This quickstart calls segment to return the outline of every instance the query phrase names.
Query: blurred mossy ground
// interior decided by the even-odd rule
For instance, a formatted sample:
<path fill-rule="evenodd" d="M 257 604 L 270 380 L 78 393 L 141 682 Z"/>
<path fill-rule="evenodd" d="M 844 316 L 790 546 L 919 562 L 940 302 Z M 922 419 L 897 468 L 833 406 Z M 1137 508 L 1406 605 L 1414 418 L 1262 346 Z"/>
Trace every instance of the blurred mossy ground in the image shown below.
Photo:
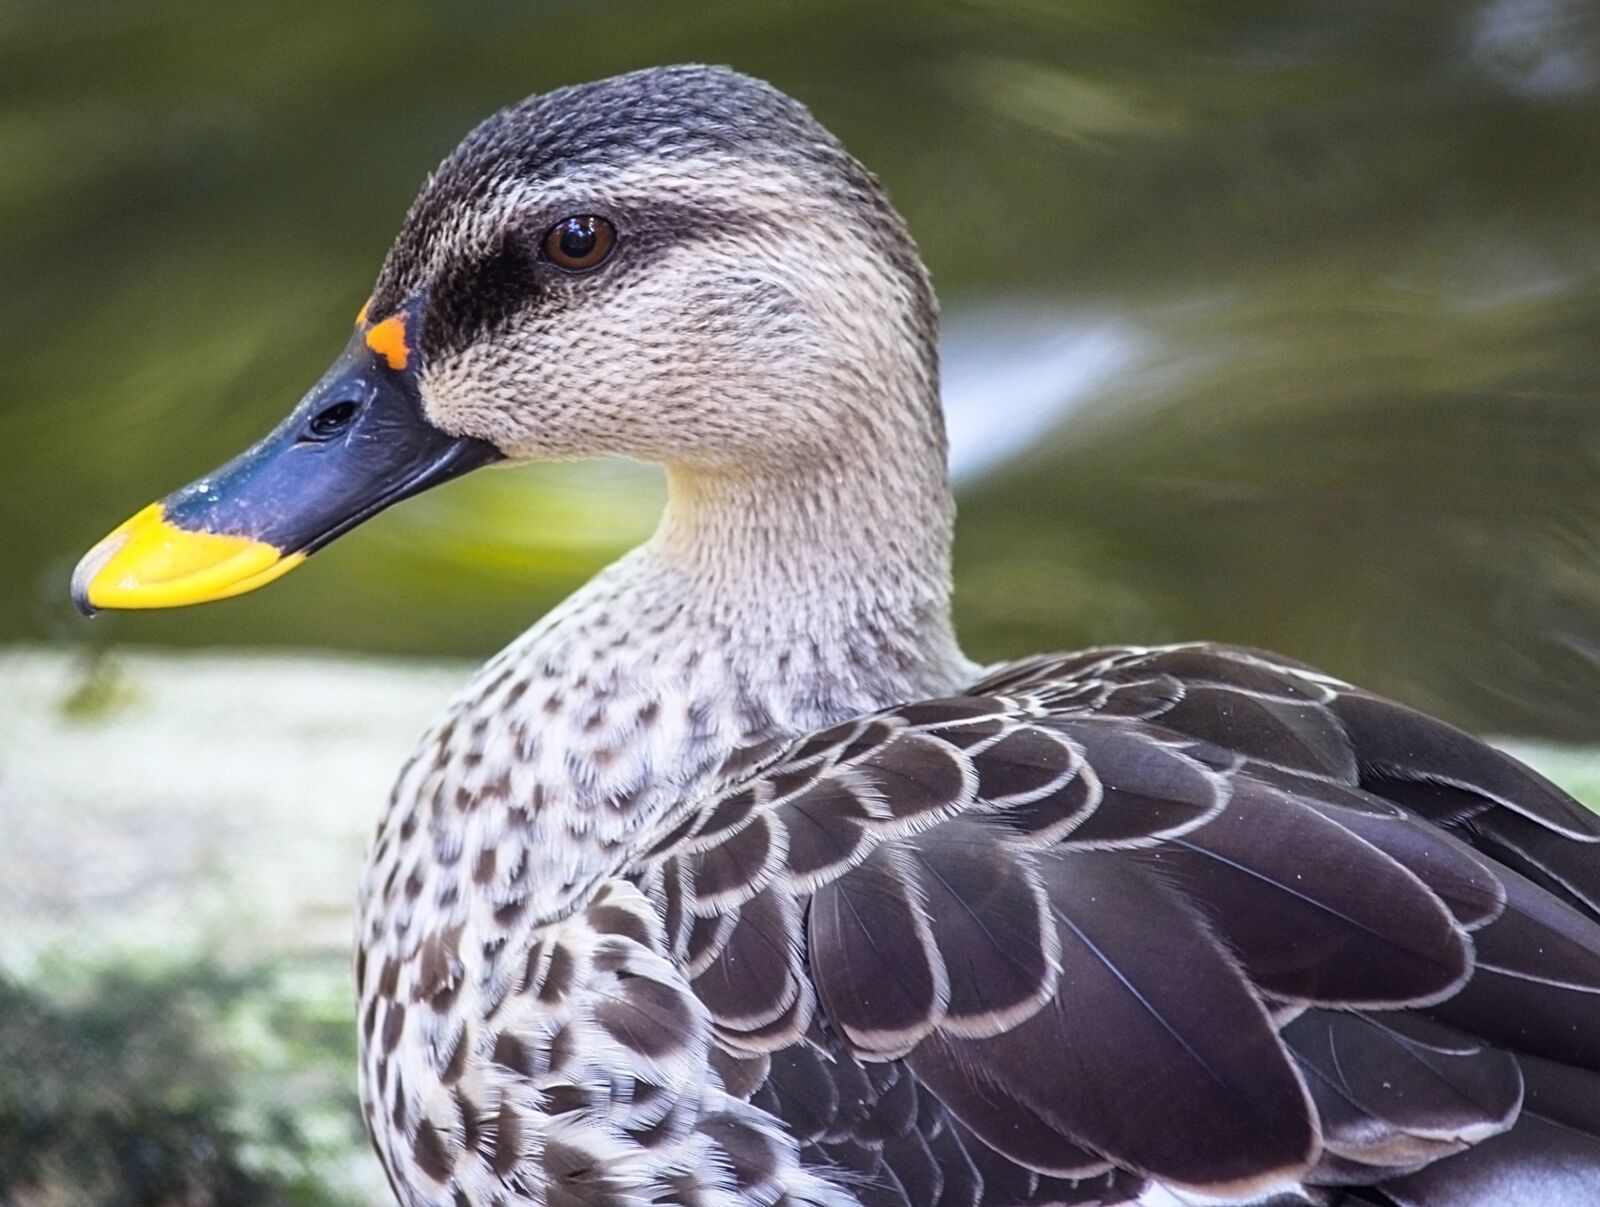
<path fill-rule="evenodd" d="M 128 1204 L 330 1207 L 367 1201 L 373 1180 L 363 1175 L 361 1124 L 351 1076 L 355 1058 L 353 1019 L 343 975 L 322 976 L 315 996 L 275 969 L 232 972 L 202 960 L 170 966 L 147 966 L 143 961 L 115 962 L 92 969 L 59 964 L 26 981 L 0 975 L 0 1202 L 25 1207 L 92 1207 Z"/>
<path fill-rule="evenodd" d="M 86 659 L 59 653 L 0 649 L 0 969 L 0 1203 L 22 1207 L 324 1205 L 384 1202 L 389 1192 L 363 1135 L 355 1093 L 355 1011 L 350 966 L 353 904 L 363 851 L 391 778 L 416 734 L 468 669 L 332 658 L 117 654 Z"/>

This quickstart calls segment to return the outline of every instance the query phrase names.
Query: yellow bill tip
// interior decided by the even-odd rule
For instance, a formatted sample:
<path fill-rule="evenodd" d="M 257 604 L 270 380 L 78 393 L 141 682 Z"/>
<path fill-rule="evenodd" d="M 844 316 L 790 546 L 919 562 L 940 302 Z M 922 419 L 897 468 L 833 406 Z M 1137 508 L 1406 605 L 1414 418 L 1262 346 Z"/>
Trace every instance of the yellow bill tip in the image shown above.
<path fill-rule="evenodd" d="M 92 548 L 78 564 L 72 579 L 72 598 L 85 614 L 104 609 L 140 609 L 178 607 L 228 598 L 264 586 L 304 561 L 303 553 L 286 554 L 272 546 L 243 536 L 191 531 L 168 522 L 162 503 L 154 503 L 140 511 Z"/>

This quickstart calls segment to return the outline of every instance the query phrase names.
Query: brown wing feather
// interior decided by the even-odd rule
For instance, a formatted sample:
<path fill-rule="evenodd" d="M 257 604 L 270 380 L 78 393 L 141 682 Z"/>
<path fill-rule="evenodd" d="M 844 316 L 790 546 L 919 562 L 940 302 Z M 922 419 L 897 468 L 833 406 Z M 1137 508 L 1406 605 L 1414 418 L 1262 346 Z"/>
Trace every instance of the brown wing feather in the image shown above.
<path fill-rule="evenodd" d="M 674 824 L 639 870 L 727 1050 L 771 1054 L 769 1066 L 738 1064 L 740 1083 L 788 1124 L 810 1158 L 854 1171 L 865 1201 L 965 1203 L 1122 1202 L 1149 1179 L 1219 1193 L 1253 1193 L 1292 1181 L 1374 1187 L 1401 1203 L 1444 1204 L 1435 1187 L 1487 1186 L 1520 1161 L 1557 1154 L 1600 1183 L 1595 1137 L 1558 1142 L 1561 1111 L 1600 1063 L 1600 822 L 1540 776 L 1460 731 L 1269 654 L 1187 645 L 1038 658 L 995 670 L 958 698 L 917 702 L 804 738 Z"/>

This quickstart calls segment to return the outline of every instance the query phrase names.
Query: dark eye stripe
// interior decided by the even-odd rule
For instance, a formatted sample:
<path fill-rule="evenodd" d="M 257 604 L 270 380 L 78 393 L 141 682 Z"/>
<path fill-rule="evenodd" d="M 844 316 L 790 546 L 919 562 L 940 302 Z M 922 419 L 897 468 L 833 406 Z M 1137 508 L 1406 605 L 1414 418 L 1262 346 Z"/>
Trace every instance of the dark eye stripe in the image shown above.
<path fill-rule="evenodd" d="M 420 339 L 425 353 L 458 351 L 473 342 L 479 334 L 499 327 L 540 292 L 536 249 L 529 247 L 524 239 L 514 235 L 505 238 L 493 252 L 478 259 L 457 261 L 447 266 L 428 291 Z"/>
<path fill-rule="evenodd" d="M 558 218 L 554 227 L 539 223 L 507 230 L 493 251 L 474 257 L 449 260 L 426 291 L 428 300 L 419 337 L 422 357 L 457 352 L 507 326 L 514 315 L 531 305 L 579 306 L 590 289 L 616 289 L 620 279 L 648 269 L 668 248 L 690 241 L 729 238 L 770 223 L 770 217 L 752 212 L 660 203 L 613 213 L 611 221 L 626 240 L 626 256 L 613 251 L 599 272 L 565 270 L 548 259 L 547 240 L 566 218 Z"/>

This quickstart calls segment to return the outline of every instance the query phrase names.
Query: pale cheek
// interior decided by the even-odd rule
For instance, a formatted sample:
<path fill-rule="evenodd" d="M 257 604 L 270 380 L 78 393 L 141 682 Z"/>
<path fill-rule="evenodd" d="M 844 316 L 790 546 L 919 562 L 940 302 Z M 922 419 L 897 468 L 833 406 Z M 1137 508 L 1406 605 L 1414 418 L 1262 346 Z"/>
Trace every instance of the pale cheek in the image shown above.
<path fill-rule="evenodd" d="M 486 344 L 428 371 L 424 391 L 432 421 L 448 430 L 486 438 L 513 457 L 535 459 L 621 455 L 656 461 L 729 466 L 780 455 L 791 460 L 838 425 L 828 422 L 828 400 L 844 397 L 843 384 L 820 353 L 832 346 L 813 309 L 776 278 L 743 270 L 709 277 L 697 272 L 662 272 Z"/>
<path fill-rule="evenodd" d="M 454 435 L 470 435 L 494 441 L 497 435 L 492 408 L 485 407 L 479 383 L 491 376 L 486 365 L 473 366 L 455 362 L 447 366 L 431 366 L 424 370 L 419 383 L 425 417 L 435 426 Z"/>

